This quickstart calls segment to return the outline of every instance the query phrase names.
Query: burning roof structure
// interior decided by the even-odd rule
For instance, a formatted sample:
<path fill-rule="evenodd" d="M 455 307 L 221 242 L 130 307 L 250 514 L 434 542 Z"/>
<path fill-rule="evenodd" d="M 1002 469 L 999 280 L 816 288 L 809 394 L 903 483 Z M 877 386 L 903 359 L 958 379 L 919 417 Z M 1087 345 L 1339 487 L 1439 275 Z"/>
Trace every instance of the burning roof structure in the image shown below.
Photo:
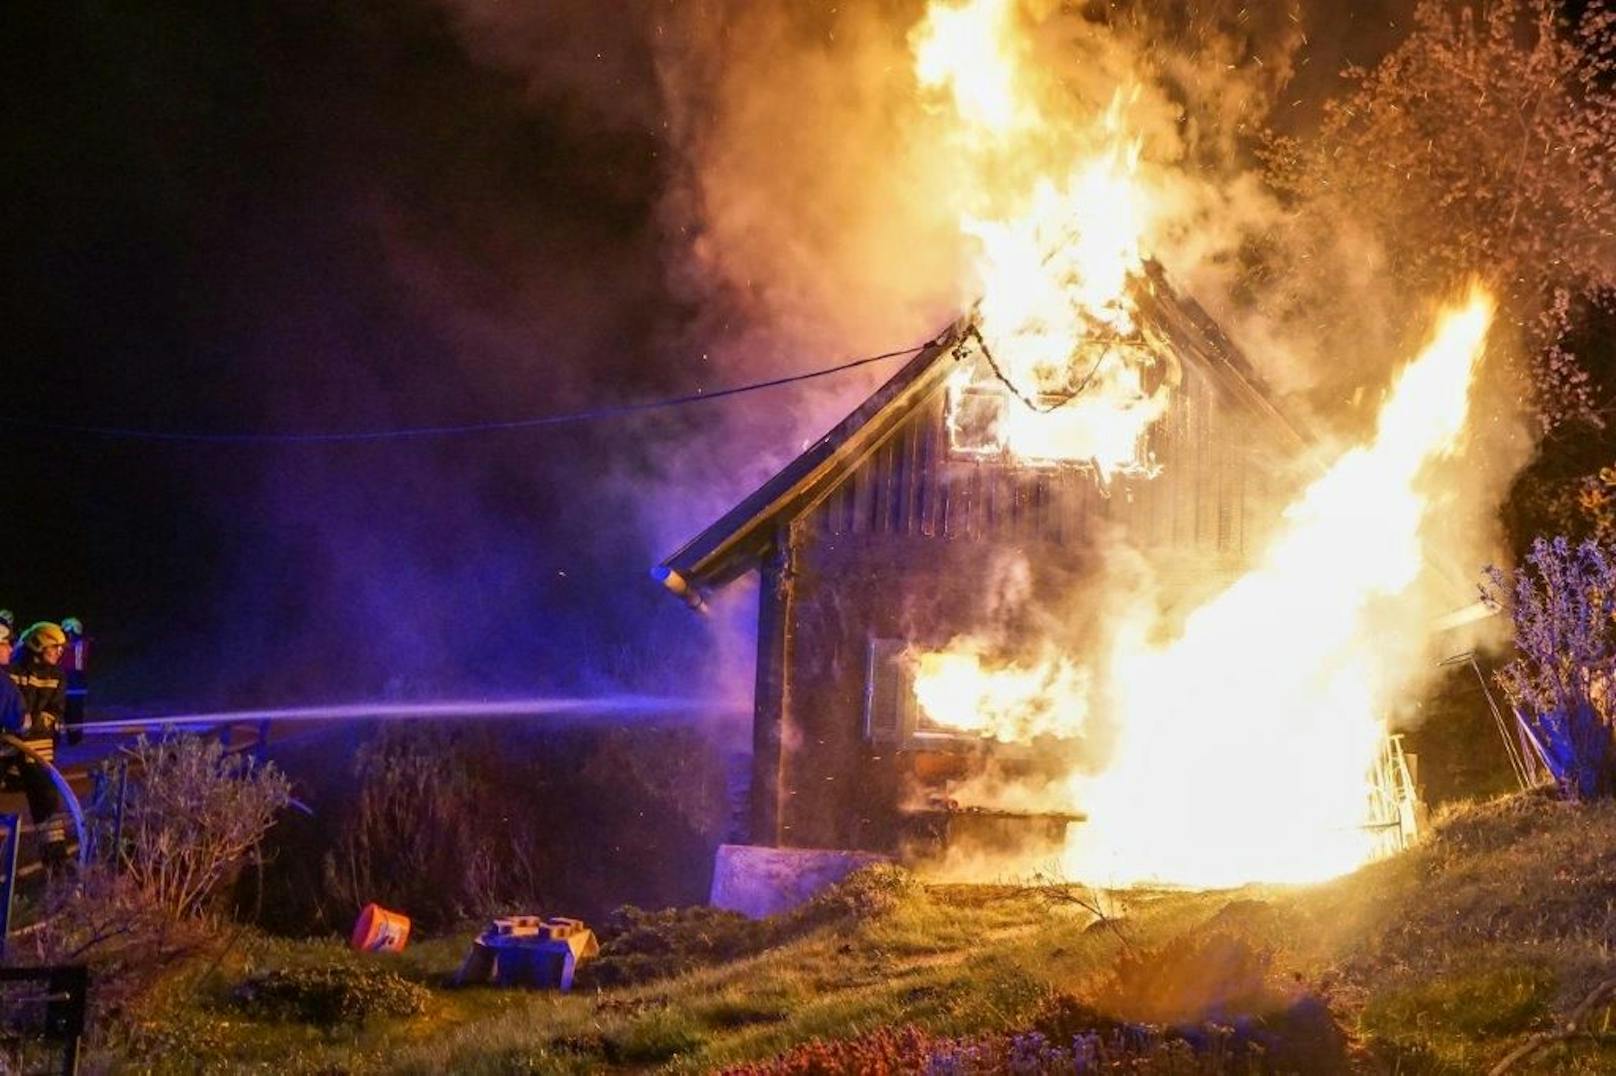
<path fill-rule="evenodd" d="M 1170 568 L 1185 595 L 1198 595 L 1242 571 L 1256 535 L 1271 523 L 1287 467 L 1306 440 L 1277 407 L 1242 355 L 1199 305 L 1176 289 L 1153 262 L 1132 286 L 1138 316 L 1137 344 L 1150 358 L 1137 397 L 1164 395 L 1163 405 L 1129 460 L 1037 457 L 1008 450 L 1002 441 L 1005 412 L 1041 413 L 992 371 L 993 358 L 967 317 L 954 324 L 820 439 L 657 567 L 667 589 L 692 604 L 753 569 L 762 571 L 749 836 L 758 844 L 895 850 L 961 805 L 951 790 L 991 769 L 1007 781 L 1059 772 L 1058 728 L 1037 728 L 1034 714 L 1014 714 L 1022 728 L 970 727 L 980 708 L 952 719 L 945 706 L 916 705 L 915 655 L 982 628 L 1000 597 L 986 568 L 1006 556 L 1030 563 L 1103 567 L 1098 558 L 1106 536 L 1119 531 Z M 997 818 L 1024 814 L 1034 828 L 1060 815 L 1045 809 L 1013 810 L 989 802 L 962 805 Z"/>

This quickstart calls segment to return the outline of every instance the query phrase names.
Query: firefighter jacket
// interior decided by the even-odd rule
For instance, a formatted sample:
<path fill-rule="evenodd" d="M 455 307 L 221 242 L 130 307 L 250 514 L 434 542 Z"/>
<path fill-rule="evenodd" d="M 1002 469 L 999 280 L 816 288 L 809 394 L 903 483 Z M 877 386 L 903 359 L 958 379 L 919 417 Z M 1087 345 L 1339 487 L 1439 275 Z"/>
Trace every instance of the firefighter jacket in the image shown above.
<path fill-rule="evenodd" d="M 21 661 L 14 662 L 8 670 L 12 681 L 21 694 L 28 721 L 27 738 L 48 738 L 62 725 L 66 710 L 66 675 L 60 668 L 32 656 Z"/>
<path fill-rule="evenodd" d="M 0 676 L 0 731 L 20 736 L 27 729 L 27 710 L 21 693 L 8 676 Z"/>

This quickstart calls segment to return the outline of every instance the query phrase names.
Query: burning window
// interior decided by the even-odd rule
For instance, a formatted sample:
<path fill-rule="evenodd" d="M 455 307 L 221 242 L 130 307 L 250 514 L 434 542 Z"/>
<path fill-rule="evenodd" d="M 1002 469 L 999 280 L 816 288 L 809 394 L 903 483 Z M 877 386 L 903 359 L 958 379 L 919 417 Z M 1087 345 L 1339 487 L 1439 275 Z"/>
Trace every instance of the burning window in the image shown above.
<path fill-rule="evenodd" d="M 1150 477 L 1159 471 L 1149 446 L 1149 430 L 1166 412 L 1171 387 L 1177 382 L 1175 365 L 1139 344 L 1110 342 L 1080 348 L 1061 369 L 1036 378 L 1034 390 L 1011 387 L 980 350 L 951 377 L 948 387 L 947 422 L 950 449 L 954 456 L 982 460 L 1003 459 L 1025 467 L 1078 466 L 1092 469 L 1105 481 L 1118 474 Z"/>
<path fill-rule="evenodd" d="M 975 457 L 1002 456 L 1007 450 L 1004 422 L 1009 400 L 1008 392 L 1004 388 L 977 384 L 969 384 L 951 391 L 949 403 L 950 447 L 958 454 Z"/>
<path fill-rule="evenodd" d="M 866 681 L 865 736 L 872 743 L 895 743 L 902 747 L 951 747 L 989 742 L 1001 745 L 1026 745 L 1040 738 L 1066 739 L 1080 735 L 1088 710 L 1089 678 L 1086 670 L 1053 653 L 1032 663 L 995 662 L 959 641 L 942 651 L 923 651 L 900 639 L 870 639 Z"/>
<path fill-rule="evenodd" d="M 907 746 L 916 731 L 917 717 L 912 672 L 903 657 L 908 645 L 904 640 L 871 638 L 868 645 L 865 710 L 865 737 L 871 742 Z"/>

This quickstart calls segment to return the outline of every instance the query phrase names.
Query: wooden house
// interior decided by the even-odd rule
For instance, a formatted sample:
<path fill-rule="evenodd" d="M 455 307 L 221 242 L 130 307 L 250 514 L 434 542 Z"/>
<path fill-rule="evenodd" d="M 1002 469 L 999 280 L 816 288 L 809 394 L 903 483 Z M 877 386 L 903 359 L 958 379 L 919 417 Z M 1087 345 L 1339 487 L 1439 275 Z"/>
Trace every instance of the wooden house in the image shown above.
<path fill-rule="evenodd" d="M 1152 550 L 1184 593 L 1199 592 L 1238 572 L 1277 505 L 1284 474 L 1305 443 L 1277 409 L 1242 356 L 1197 304 L 1176 292 L 1160 268 L 1152 264 L 1133 290 L 1142 339 L 1165 359 L 1175 381 L 1165 413 L 1150 427 L 1148 450 L 1159 472 L 1101 483 L 1090 468 L 1016 459 L 988 444 L 961 444 L 950 420 L 950 378 L 962 364 L 981 360 L 965 342 L 969 322 L 962 320 L 917 354 L 854 411 L 751 494 L 662 562 L 653 574 L 690 604 L 753 570 L 761 571 L 748 841 L 759 846 L 895 851 L 913 830 L 915 789 L 954 775 L 985 754 L 1015 755 L 1015 745 L 995 745 L 927 724 L 909 701 L 895 657 L 909 643 L 937 646 L 974 625 L 993 595 L 984 593 L 983 567 L 996 552 L 1012 551 L 1034 562 L 1071 563 L 1101 527 L 1121 529 L 1139 547 Z M 1004 392 L 999 399 L 973 398 L 971 407 L 1022 406 Z"/>

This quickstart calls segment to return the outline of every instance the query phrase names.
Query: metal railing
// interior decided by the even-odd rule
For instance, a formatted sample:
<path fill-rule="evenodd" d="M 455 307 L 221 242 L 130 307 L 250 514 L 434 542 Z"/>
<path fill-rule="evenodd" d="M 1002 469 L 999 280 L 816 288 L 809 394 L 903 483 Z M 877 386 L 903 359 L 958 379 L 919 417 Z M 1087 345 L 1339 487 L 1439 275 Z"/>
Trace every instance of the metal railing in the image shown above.
<path fill-rule="evenodd" d="M 1370 806 L 1368 828 L 1380 838 L 1382 854 L 1388 854 L 1409 848 L 1418 838 L 1420 805 L 1416 786 L 1400 734 L 1388 734 L 1383 738 L 1370 781 Z"/>

